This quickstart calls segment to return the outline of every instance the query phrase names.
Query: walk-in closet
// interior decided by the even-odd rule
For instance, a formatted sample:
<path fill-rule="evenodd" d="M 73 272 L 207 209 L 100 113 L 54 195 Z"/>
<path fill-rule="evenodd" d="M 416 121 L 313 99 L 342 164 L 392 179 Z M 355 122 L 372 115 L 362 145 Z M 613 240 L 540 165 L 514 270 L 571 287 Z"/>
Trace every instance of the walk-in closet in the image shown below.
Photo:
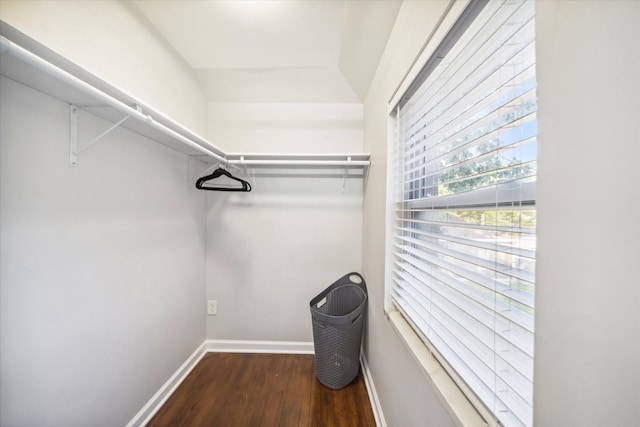
<path fill-rule="evenodd" d="M 0 0 L 0 427 L 33 427 L 203 425 L 448 427 L 457 425 L 638 426 L 640 397 L 637 264 L 640 209 L 634 175 L 640 150 L 637 120 L 640 67 L 640 2 L 619 0 Z M 311 300 L 342 276 L 350 274 L 367 282 L 357 377 L 338 391 L 317 382 Z M 445 74 L 455 68 L 469 75 Z"/>

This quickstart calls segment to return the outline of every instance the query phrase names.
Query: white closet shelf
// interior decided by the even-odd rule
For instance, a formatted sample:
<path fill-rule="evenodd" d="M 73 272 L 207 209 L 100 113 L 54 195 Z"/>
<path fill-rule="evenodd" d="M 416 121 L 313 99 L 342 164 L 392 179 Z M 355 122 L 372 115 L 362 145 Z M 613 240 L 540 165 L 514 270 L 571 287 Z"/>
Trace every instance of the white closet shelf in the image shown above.
<path fill-rule="evenodd" d="M 0 35 L 0 74 L 10 79 L 115 123 L 127 115 L 134 119 L 122 123 L 123 127 L 189 155 L 198 155 L 202 154 L 224 161 L 224 152 L 204 139 L 133 97 L 90 74 L 51 51 L 47 51 L 45 56 L 55 59 L 56 65 Z"/>
<path fill-rule="evenodd" d="M 18 32 L 0 21 L 2 33 L 0 37 L 0 74 L 10 79 L 58 99 L 82 110 L 88 111 L 113 123 L 121 122 L 121 126 L 185 154 L 204 160 L 208 163 L 217 162 L 229 165 L 270 168 L 283 167 L 303 169 L 336 168 L 362 169 L 362 176 L 370 164 L 370 155 L 366 153 L 329 153 L 305 154 L 283 153 L 279 154 L 255 153 L 226 153 L 220 148 L 134 97 L 100 79 Z M 36 46 L 41 57 L 7 38 L 8 32 L 30 45 Z M 122 121 L 127 115 L 130 119 Z"/>

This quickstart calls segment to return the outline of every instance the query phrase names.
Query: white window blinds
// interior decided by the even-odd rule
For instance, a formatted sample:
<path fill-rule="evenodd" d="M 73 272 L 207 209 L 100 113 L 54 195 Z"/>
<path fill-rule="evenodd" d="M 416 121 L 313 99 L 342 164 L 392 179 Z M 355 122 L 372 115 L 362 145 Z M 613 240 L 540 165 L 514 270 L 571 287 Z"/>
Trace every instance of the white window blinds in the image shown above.
<path fill-rule="evenodd" d="M 465 390 L 505 426 L 532 425 L 532 404 L 535 260 L 536 102 L 534 7 L 533 1 L 490 1 L 458 35 L 419 86 L 397 109 L 394 157 L 396 182 L 395 215 L 391 294 L 393 303 Z"/>

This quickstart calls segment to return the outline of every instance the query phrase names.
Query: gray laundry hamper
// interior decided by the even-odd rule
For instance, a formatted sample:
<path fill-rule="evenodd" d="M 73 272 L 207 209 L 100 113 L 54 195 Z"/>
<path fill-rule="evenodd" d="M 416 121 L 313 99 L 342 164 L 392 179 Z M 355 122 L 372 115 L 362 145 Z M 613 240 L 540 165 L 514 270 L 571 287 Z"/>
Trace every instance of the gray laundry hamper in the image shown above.
<path fill-rule="evenodd" d="M 339 279 L 310 301 L 314 341 L 316 373 L 318 380 L 326 387 L 337 390 L 345 387 L 355 379 L 358 374 L 360 365 L 359 359 L 367 298 L 367 291 L 365 281 L 359 273 L 352 272 Z"/>

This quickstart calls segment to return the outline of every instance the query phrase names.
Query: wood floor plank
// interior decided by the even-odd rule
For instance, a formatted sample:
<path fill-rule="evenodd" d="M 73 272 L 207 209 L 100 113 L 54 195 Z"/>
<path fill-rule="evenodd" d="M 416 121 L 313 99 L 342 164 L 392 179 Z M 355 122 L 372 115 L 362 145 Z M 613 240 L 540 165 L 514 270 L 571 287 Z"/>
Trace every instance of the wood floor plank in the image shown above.
<path fill-rule="evenodd" d="M 316 378 L 313 355 L 207 353 L 148 424 L 149 427 L 173 427 L 236 426 L 241 427 L 270 426 L 293 427 L 304 426 L 327 427 L 376 426 L 362 374 L 348 386 L 341 390 L 331 390 L 320 384 Z"/>

